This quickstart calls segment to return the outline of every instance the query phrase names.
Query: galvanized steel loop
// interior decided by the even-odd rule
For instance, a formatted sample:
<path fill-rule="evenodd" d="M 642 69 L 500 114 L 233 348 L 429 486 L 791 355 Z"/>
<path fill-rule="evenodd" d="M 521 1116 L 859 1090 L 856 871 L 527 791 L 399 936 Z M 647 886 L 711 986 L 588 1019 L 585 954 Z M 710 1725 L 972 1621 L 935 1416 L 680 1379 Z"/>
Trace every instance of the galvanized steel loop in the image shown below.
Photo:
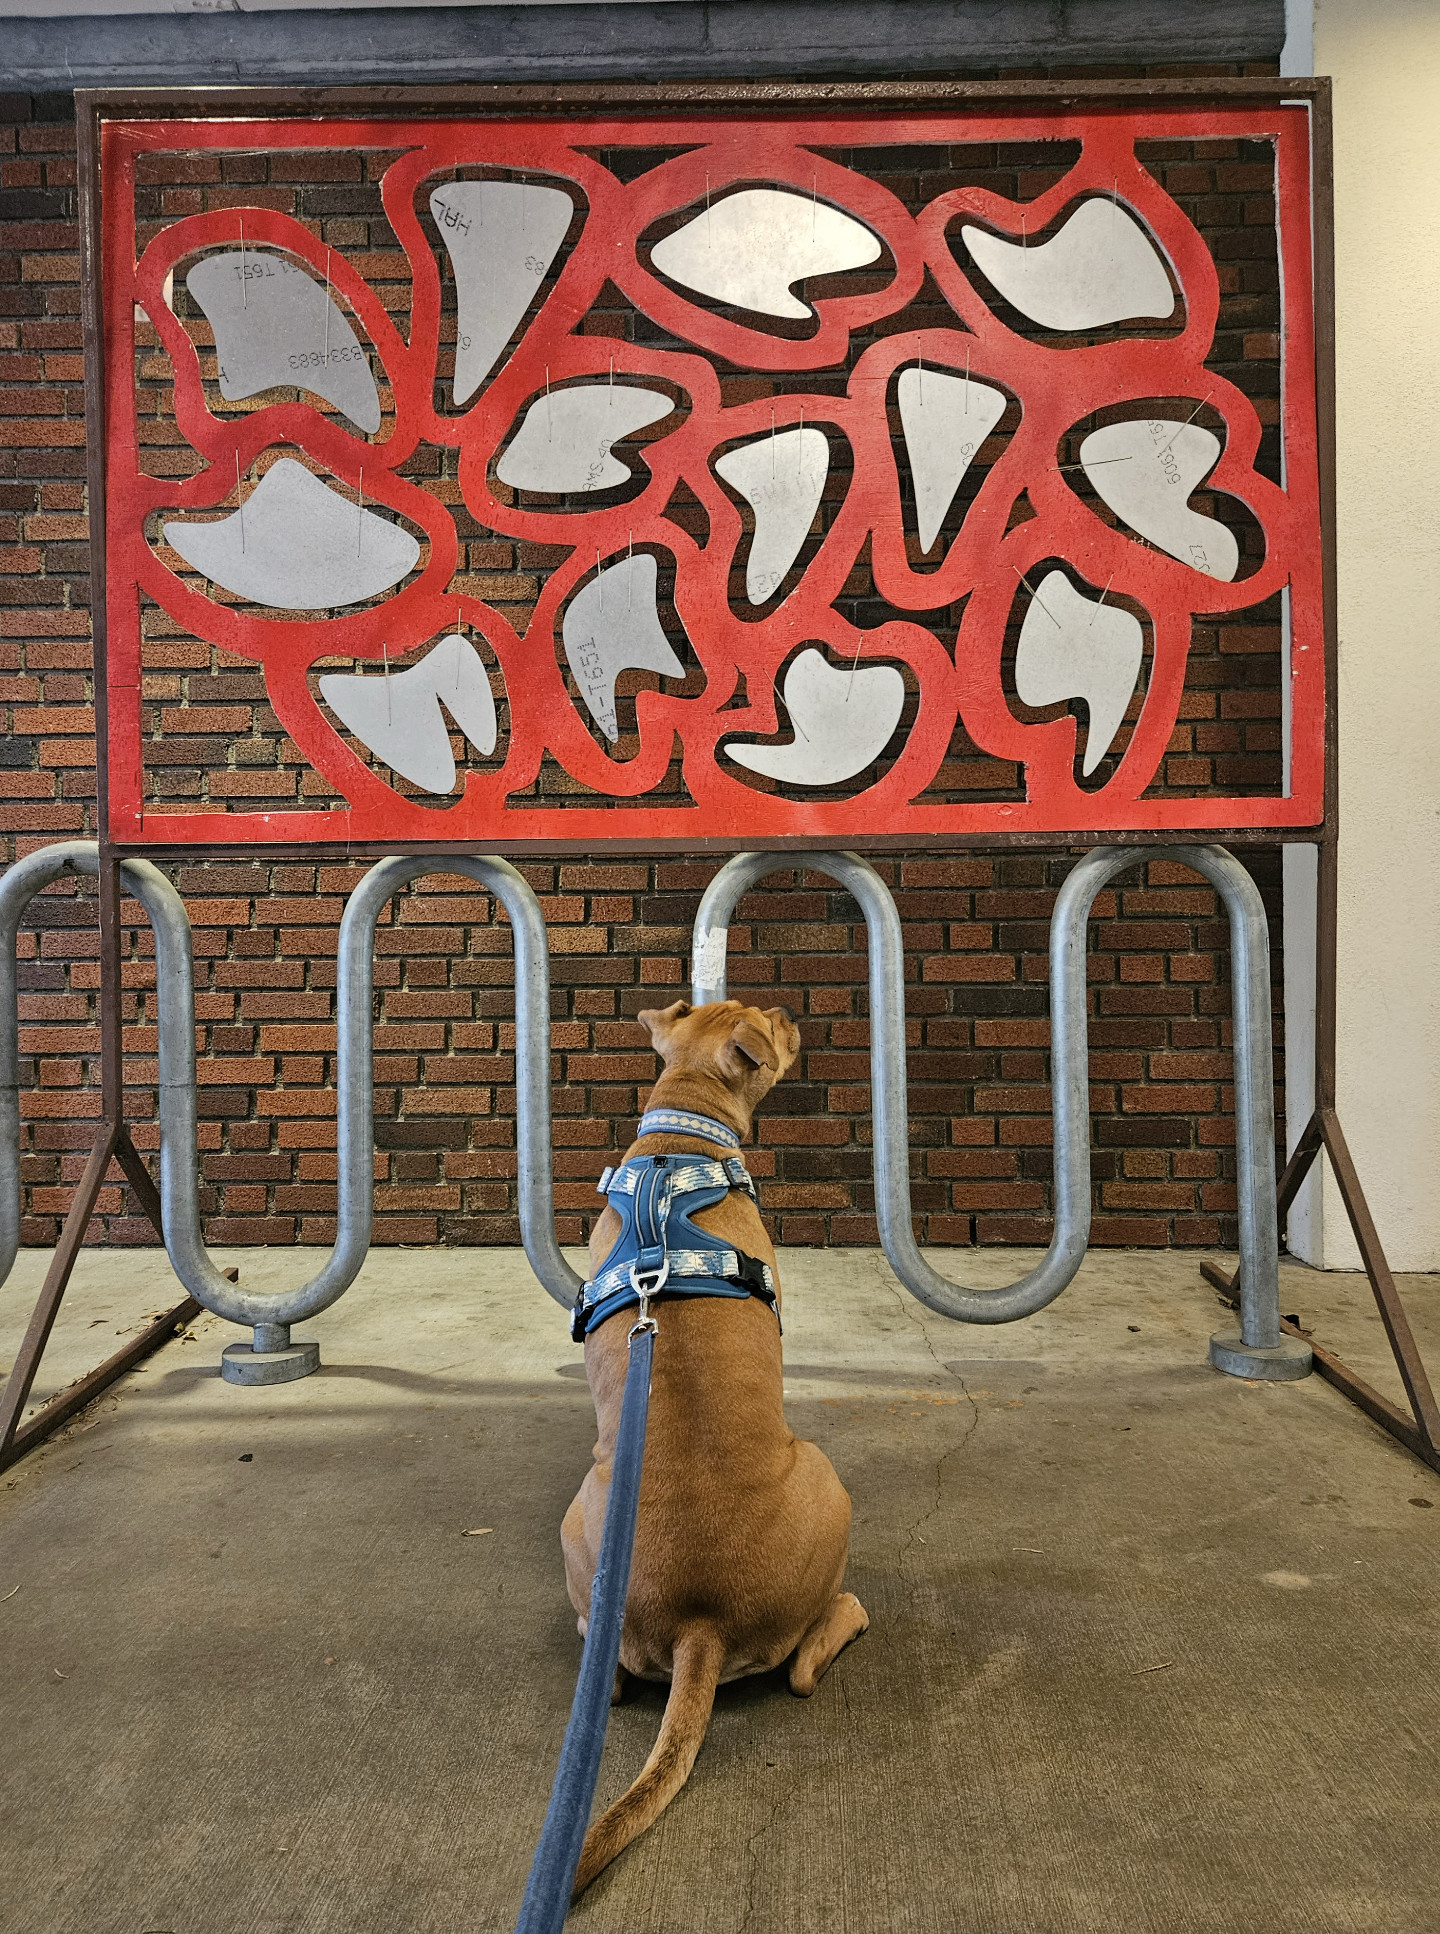
<path fill-rule="evenodd" d="M 798 866 L 826 874 L 853 893 L 867 927 L 876 1205 L 882 1247 L 899 1280 L 928 1307 L 960 1321 L 993 1325 L 1025 1318 L 1051 1303 L 1073 1279 L 1086 1252 L 1091 1221 L 1086 962 L 1088 918 L 1096 895 L 1118 874 L 1149 859 L 1170 858 L 1201 872 L 1220 892 L 1229 917 L 1233 967 L 1236 1107 L 1243 1336 L 1246 1344 L 1268 1349 L 1279 1341 L 1278 1268 L 1268 930 L 1261 896 L 1243 865 L 1224 849 L 1209 845 L 1146 849 L 1106 847 L 1090 851 L 1073 867 L 1058 895 L 1050 932 L 1052 1098 L 1054 1126 L 1054 1224 L 1051 1242 L 1041 1263 L 1004 1289 L 971 1290 L 947 1280 L 927 1262 L 914 1238 L 910 1201 L 903 950 L 899 913 L 884 881 L 866 860 L 854 853 L 744 853 L 728 862 L 706 888 L 694 927 L 691 999 L 696 1006 L 726 996 L 726 944 L 730 919 L 742 895 L 773 871 Z"/>
<path fill-rule="evenodd" d="M 20 921 L 31 900 L 48 885 L 65 874 L 98 873 L 98 847 L 94 841 L 68 841 L 44 847 L 14 862 L 0 879 L 0 1285 L 8 1278 L 19 1250 L 22 1213 L 20 1162 L 17 942 Z"/>
<path fill-rule="evenodd" d="M 189 920 L 181 897 L 159 869 L 144 859 L 126 859 L 121 876 L 150 919 L 156 941 L 162 1213 L 166 1248 L 178 1278 L 202 1306 L 234 1323 L 255 1327 L 261 1340 L 326 1308 L 353 1282 L 369 1250 L 373 1210 L 373 961 L 376 923 L 392 896 L 411 880 L 437 871 L 464 874 L 499 899 L 511 921 L 515 949 L 518 1188 L 522 1239 L 531 1264 L 550 1296 L 569 1310 L 581 1281 L 560 1253 L 554 1230 L 550 1089 L 550 1015 L 548 947 L 541 907 L 523 876 L 504 860 L 477 855 L 384 858 L 367 872 L 349 899 L 340 928 L 337 967 L 337 1236 L 325 1266 L 308 1282 L 287 1292 L 249 1292 L 220 1274 L 206 1251 L 200 1215 L 193 955 Z M 94 842 L 70 842 L 38 852 L 12 866 L 0 882 L 0 1264 L 7 1273 L 18 1247 L 20 1212 L 15 934 L 25 906 L 42 887 L 65 872 L 98 874 L 98 848 Z"/>

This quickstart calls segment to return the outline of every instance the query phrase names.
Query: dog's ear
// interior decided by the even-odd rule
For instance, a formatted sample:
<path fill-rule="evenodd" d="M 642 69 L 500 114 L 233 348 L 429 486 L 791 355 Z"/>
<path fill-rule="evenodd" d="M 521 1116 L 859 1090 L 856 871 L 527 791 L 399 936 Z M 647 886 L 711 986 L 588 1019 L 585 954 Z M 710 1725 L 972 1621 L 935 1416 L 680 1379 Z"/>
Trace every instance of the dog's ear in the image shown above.
<path fill-rule="evenodd" d="M 758 1069 L 766 1069 L 778 1076 L 781 1069 L 781 1057 L 768 1026 L 760 1027 L 746 1012 L 742 1012 L 731 1029 L 724 1051 L 724 1058 L 733 1073 L 744 1076 Z"/>
<path fill-rule="evenodd" d="M 669 1036 L 675 1025 L 692 1012 L 690 1003 L 680 999 L 666 1008 L 640 1011 L 636 1019 L 649 1031 L 653 1047 L 663 1056 Z"/>
<path fill-rule="evenodd" d="M 770 1024 L 773 1038 L 781 1056 L 779 1074 L 783 1075 L 796 1059 L 800 1049 L 801 1041 L 800 1032 L 793 1013 L 787 1007 L 779 1006 L 766 1011 L 766 1017 Z"/>

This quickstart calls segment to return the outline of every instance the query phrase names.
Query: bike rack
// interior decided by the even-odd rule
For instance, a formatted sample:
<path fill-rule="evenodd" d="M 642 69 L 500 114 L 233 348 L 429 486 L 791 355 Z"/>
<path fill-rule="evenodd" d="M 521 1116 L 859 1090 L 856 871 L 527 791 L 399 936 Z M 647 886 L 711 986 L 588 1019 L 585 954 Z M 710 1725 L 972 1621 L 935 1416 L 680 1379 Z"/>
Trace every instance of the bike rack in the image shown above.
<path fill-rule="evenodd" d="M 1050 933 L 1051 1012 L 1055 1171 L 1055 1228 L 1043 1262 L 1006 1288 L 975 1291 L 949 1281 L 928 1264 L 914 1239 L 910 1200 L 903 949 L 900 919 L 891 893 L 873 866 L 854 853 L 743 853 L 728 862 L 706 890 L 695 922 L 692 958 L 692 1001 L 696 1005 L 725 998 L 728 924 L 742 895 L 772 872 L 799 867 L 824 873 L 851 891 L 867 925 L 876 1203 L 882 1248 L 898 1279 L 925 1305 L 950 1318 L 969 1323 L 1008 1323 L 1033 1314 L 1053 1301 L 1073 1279 L 1087 1250 L 1091 1219 L 1086 952 L 1088 918 L 1097 893 L 1116 875 L 1148 858 L 1177 861 L 1203 874 L 1220 893 L 1227 910 L 1232 951 L 1240 1243 L 1240 1332 L 1219 1332 L 1210 1340 L 1210 1362 L 1231 1375 L 1270 1380 L 1301 1378 L 1313 1367 L 1309 1345 L 1280 1328 L 1268 932 L 1262 901 L 1248 873 L 1231 854 L 1215 846 L 1178 846 L 1156 849 L 1100 848 L 1087 853 L 1068 875 L 1057 900 Z"/>
<path fill-rule="evenodd" d="M 337 1111 L 338 1193 L 336 1242 L 323 1268 L 305 1284 L 285 1292 L 248 1292 L 217 1270 L 206 1249 L 201 1228 L 192 937 L 183 899 L 157 867 L 141 858 L 123 862 L 122 880 L 143 906 L 155 933 L 159 1048 L 160 1196 L 165 1247 L 175 1272 L 198 1305 L 253 1331 L 253 1342 L 230 1345 L 223 1354 L 222 1375 L 234 1382 L 267 1383 L 293 1380 L 319 1367 L 318 1344 L 291 1341 L 290 1326 L 329 1307 L 352 1284 L 369 1251 L 373 1214 L 373 961 L 376 924 L 389 899 L 410 881 L 434 872 L 462 873 L 498 898 L 511 919 L 515 945 L 518 1186 L 521 1229 L 527 1257 L 545 1289 L 568 1310 L 581 1281 L 561 1255 L 554 1233 L 550 1092 L 550 1020 L 548 946 L 540 905 L 524 877 L 502 859 L 476 856 L 384 858 L 365 874 L 348 902 L 340 927 L 337 972 Z M 18 1249 L 20 1208 L 17 1017 L 15 939 L 19 918 L 32 896 L 64 873 L 98 873 L 98 847 L 90 841 L 42 849 L 10 869 L 0 884 L 0 1283 Z"/>
<path fill-rule="evenodd" d="M 373 958 L 379 913 L 400 888 L 435 871 L 461 873 L 497 897 L 510 917 L 515 945 L 517 1118 L 521 1231 L 527 1257 L 548 1294 L 568 1309 L 581 1282 L 559 1251 L 554 1232 L 550 1089 L 548 946 L 539 902 L 517 869 L 497 857 L 390 857 L 376 863 L 355 888 L 341 922 L 337 968 L 338 1235 L 324 1266 L 306 1283 L 285 1292 L 249 1292 L 215 1268 L 200 1226 L 192 939 L 183 900 L 159 869 L 144 859 L 125 860 L 120 877 L 150 917 L 156 941 L 161 1151 L 159 1209 L 167 1254 L 195 1304 L 253 1331 L 252 1340 L 227 1347 L 221 1369 L 232 1382 L 290 1381 L 319 1367 L 318 1344 L 291 1341 L 291 1326 L 330 1306 L 355 1279 L 369 1250 L 373 1215 Z M 853 894 L 867 922 L 876 1200 L 882 1248 L 900 1281 L 933 1310 L 966 1323 L 1009 1323 L 1046 1307 L 1073 1279 L 1087 1248 L 1090 1220 L 1086 933 L 1093 900 L 1110 879 L 1139 861 L 1133 848 L 1100 848 L 1081 858 L 1059 892 L 1050 938 L 1055 1167 L 1055 1232 L 1042 1263 L 1005 1289 L 976 1291 L 951 1282 L 929 1265 L 914 1239 L 910 1203 L 902 934 L 894 899 L 873 866 L 853 853 L 739 854 L 709 884 L 695 921 L 691 993 L 696 1004 L 725 997 L 727 926 L 742 895 L 767 874 L 798 864 L 827 874 Z M 1211 881 L 1226 903 L 1234 964 L 1235 1068 L 1240 1237 L 1241 1331 L 1211 1338 L 1210 1361 L 1230 1374 L 1267 1379 L 1303 1377 L 1312 1366 L 1309 1345 L 1280 1329 L 1268 933 L 1259 894 L 1241 864 L 1221 848 L 1176 846 L 1148 853 L 1188 865 Z M 49 846 L 14 864 L 0 880 L 0 1283 L 14 1264 L 20 1236 L 19 1069 L 15 946 L 20 918 L 33 896 L 64 873 L 97 875 L 100 855 L 93 841 Z M 143 1165 L 123 1141 L 113 1150 L 142 1194 L 150 1185 Z M 38 1358 L 60 1291 L 40 1323 L 26 1356 Z"/>

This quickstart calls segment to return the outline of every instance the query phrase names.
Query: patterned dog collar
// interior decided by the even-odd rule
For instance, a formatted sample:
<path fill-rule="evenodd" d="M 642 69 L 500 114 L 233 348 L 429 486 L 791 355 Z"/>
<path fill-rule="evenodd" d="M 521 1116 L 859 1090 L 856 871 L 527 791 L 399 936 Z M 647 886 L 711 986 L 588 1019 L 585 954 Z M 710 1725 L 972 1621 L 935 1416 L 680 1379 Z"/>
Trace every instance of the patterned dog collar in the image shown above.
<path fill-rule="evenodd" d="M 682 1110 L 661 1108 L 647 1111 L 638 1124 L 637 1137 L 660 1133 L 693 1135 L 732 1149 L 740 1148 L 740 1137 L 728 1126 L 710 1117 Z"/>

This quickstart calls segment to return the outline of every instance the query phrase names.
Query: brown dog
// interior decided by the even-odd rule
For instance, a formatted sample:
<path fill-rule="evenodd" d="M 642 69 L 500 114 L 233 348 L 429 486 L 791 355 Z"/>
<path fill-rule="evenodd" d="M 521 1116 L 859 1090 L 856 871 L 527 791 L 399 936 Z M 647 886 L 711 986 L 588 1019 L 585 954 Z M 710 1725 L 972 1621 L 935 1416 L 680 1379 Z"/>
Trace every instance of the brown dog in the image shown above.
<path fill-rule="evenodd" d="M 854 1594 L 842 1592 L 851 1515 L 850 1500 L 824 1453 L 791 1433 L 783 1415 L 781 1339 L 775 1313 L 762 1300 L 695 1296 L 660 1301 L 642 1487 L 615 1697 L 628 1674 L 672 1683 L 656 1746 L 633 1786 L 589 1829 L 574 1884 L 577 1894 L 665 1808 L 687 1779 L 706 1733 L 717 1683 L 773 1669 L 788 1659 L 791 1691 L 807 1697 L 839 1652 L 869 1624 Z M 693 1009 L 681 1001 L 639 1015 L 665 1065 L 648 1104 L 705 1114 L 748 1137 L 753 1109 L 792 1063 L 799 1049 L 799 1031 L 784 1007 L 763 1011 L 728 1000 Z M 589 1333 L 585 1360 L 600 1429 L 593 1464 L 561 1525 L 568 1589 L 585 1633 L 609 1487 L 634 1312 L 622 1312 Z M 751 1197 L 736 1191 L 694 1220 L 774 1269 L 774 1253 Z M 731 1152 L 695 1135 L 650 1134 L 635 1142 L 626 1155 L 684 1152 L 716 1158 Z M 599 1271 L 620 1233 L 620 1219 L 608 1206 L 589 1243 L 592 1273 Z"/>

